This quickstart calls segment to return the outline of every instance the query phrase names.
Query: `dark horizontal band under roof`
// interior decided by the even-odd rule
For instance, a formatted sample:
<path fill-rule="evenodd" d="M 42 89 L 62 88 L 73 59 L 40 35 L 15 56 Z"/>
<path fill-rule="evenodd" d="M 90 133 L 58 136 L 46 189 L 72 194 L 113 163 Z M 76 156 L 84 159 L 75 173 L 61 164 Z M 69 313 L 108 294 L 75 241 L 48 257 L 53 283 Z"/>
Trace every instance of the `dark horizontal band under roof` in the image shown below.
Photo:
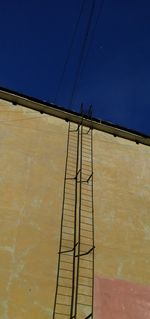
<path fill-rule="evenodd" d="M 13 103 L 14 104 L 18 104 L 28 108 L 33 109 L 42 113 L 43 113 L 57 117 L 58 117 L 67 121 L 71 121 L 80 124 L 82 119 L 81 115 L 78 113 L 64 108 L 59 106 L 52 103 L 49 103 L 20 93 L 0 87 L 0 98 L 8 101 Z M 150 137 L 146 135 L 133 130 L 130 130 L 118 125 L 113 124 L 113 123 L 98 119 L 93 117 L 92 120 L 92 127 L 97 130 L 101 131 L 120 137 L 130 140 L 135 141 L 133 142 L 144 144 L 150 146 Z M 86 126 L 91 127 L 91 119 L 88 118 L 88 116 L 84 116 L 83 123 Z"/>

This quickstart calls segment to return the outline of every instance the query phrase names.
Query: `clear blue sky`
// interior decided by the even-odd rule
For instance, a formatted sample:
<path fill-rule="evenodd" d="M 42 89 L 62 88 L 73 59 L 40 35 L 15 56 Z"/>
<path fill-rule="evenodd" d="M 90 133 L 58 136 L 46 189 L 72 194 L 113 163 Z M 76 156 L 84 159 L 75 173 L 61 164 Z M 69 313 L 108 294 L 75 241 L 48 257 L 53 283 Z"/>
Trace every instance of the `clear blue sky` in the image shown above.
<path fill-rule="evenodd" d="M 80 21 L 78 30 L 63 81 L 56 103 L 64 107 L 73 109 L 78 111 L 81 102 L 94 107 L 94 116 L 150 135 L 149 119 L 150 115 L 150 0 L 105 0 L 102 12 L 100 16 L 94 33 L 90 32 L 89 39 L 90 49 L 86 51 L 84 58 L 84 66 L 72 105 L 69 102 L 84 37 L 92 0 L 86 0 L 86 4 Z M 58 85 L 81 5 L 82 0 L 42 0 L 12 0 L 1 0 L 0 11 L 0 86 L 8 88 L 46 101 L 54 102 Z M 101 0 L 97 0 L 92 25 L 93 31 Z"/>

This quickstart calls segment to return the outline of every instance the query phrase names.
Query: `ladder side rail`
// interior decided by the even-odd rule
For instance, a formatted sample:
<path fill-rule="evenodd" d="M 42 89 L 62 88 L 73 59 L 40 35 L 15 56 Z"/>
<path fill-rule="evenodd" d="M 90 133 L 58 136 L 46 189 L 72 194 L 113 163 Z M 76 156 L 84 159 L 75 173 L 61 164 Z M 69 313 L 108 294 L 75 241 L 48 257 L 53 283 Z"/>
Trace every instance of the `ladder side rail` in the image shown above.
<path fill-rule="evenodd" d="M 83 256 L 83 259 L 81 265 L 82 270 L 81 273 L 85 270 L 85 278 L 83 282 L 81 276 L 80 279 L 80 287 L 87 287 L 87 296 L 85 300 L 86 301 L 79 301 L 80 305 L 80 307 L 84 307 L 86 304 L 86 318 L 87 318 L 91 317 L 92 313 L 92 288 L 93 280 L 92 282 L 93 272 L 93 253 L 94 249 L 93 242 L 93 232 L 92 223 L 90 222 L 85 228 L 87 227 L 87 232 L 89 229 L 90 233 L 90 241 L 88 244 L 88 248 L 86 249 L 85 245 L 85 241 L 84 241 L 82 236 L 81 235 L 81 240 L 83 248 L 83 252 L 81 253 L 80 251 L 80 256 Z M 84 154 L 84 146 L 86 145 L 88 152 L 88 156 L 89 166 L 86 172 L 86 174 L 84 170 L 86 163 L 86 159 L 85 157 L 82 163 L 82 172 L 84 172 L 85 176 L 85 177 L 82 182 L 86 184 L 84 184 L 84 188 L 88 190 L 88 192 L 86 196 L 87 199 L 88 197 L 89 205 L 83 198 L 83 193 L 82 196 L 82 201 L 83 209 L 85 206 L 89 213 L 89 217 L 91 221 L 92 217 L 92 210 L 91 201 L 92 193 L 91 182 L 93 174 L 91 162 L 92 162 L 91 151 L 91 129 L 89 128 L 90 129 L 85 128 L 84 130 L 85 134 L 83 140 L 83 156 Z M 86 258 L 87 266 L 88 270 L 88 274 L 86 273 L 85 260 L 84 255 Z M 83 231 L 83 226 L 81 226 L 81 227 Z"/>
<path fill-rule="evenodd" d="M 94 242 L 94 230 L 93 199 L 93 151 L 92 119 L 90 128 L 85 133 L 84 129 L 83 132 L 84 136 L 82 140 L 82 176 L 81 183 L 84 183 L 83 194 L 81 189 L 81 208 L 88 210 L 88 218 L 92 219 L 90 223 L 85 222 L 82 218 L 83 218 L 82 209 L 81 210 L 81 219 L 80 228 L 81 226 L 80 235 L 80 247 L 83 247 L 79 254 L 78 259 L 80 256 L 82 260 L 79 266 L 80 270 L 79 270 L 79 274 L 78 287 L 88 287 L 88 293 L 85 295 L 79 291 L 80 298 L 78 298 L 77 303 L 77 307 L 80 306 L 77 312 L 79 314 L 81 309 L 86 306 L 87 310 L 86 317 L 82 318 L 93 318 L 93 306 L 94 284 L 94 247 L 95 249 Z M 86 230 L 91 232 L 90 238 L 90 242 L 88 245 L 83 239 L 85 238 L 84 233 L 84 229 L 81 224 L 87 224 L 92 230 Z M 86 151 L 89 156 L 89 161 L 90 163 L 89 167 L 85 169 L 84 167 L 86 164 L 86 159 L 84 155 L 84 143 L 86 146 Z M 84 270 L 86 271 L 85 262 L 89 263 L 89 269 L 87 274 L 83 276 L 82 274 Z M 87 202 L 91 203 L 87 206 L 84 198 L 88 198 Z M 85 245 L 90 246 L 86 251 Z M 82 302 L 83 295 L 86 300 Z M 82 281 L 83 279 L 84 277 L 84 281 Z M 86 258 L 85 260 L 84 255 Z M 81 269 L 81 275 L 80 273 Z"/>
<path fill-rule="evenodd" d="M 73 258 L 74 250 L 77 248 L 75 244 L 72 248 L 64 243 L 68 241 L 73 243 L 74 233 L 74 220 L 69 220 L 68 223 L 65 217 L 68 208 L 74 218 L 75 200 L 75 182 L 76 162 L 77 160 L 76 155 L 76 151 L 72 158 L 72 152 L 70 149 L 78 147 L 77 144 L 77 129 L 73 130 L 71 128 L 71 124 L 69 121 L 68 134 L 67 146 L 66 157 L 66 162 L 65 169 L 64 184 L 63 199 L 62 210 L 61 223 L 60 234 L 60 238 L 58 262 L 57 274 L 56 287 L 55 299 L 54 304 L 53 319 L 57 316 L 58 312 L 57 310 L 61 305 L 68 306 L 68 315 L 70 318 L 70 314 L 72 295 L 72 287 L 73 279 L 72 281 L 73 271 Z M 68 296 L 70 300 L 65 304 L 58 300 L 62 294 L 59 289 L 60 287 L 69 288 L 70 291 Z M 72 199 L 73 199 L 72 203 L 68 202 L 68 184 L 70 185 L 69 188 L 71 187 L 71 192 L 73 196 Z M 68 171 L 71 163 L 72 169 L 72 174 L 74 174 L 72 178 L 68 178 Z M 69 263 L 71 268 L 67 269 L 67 268 L 63 266 L 66 258 L 71 260 L 67 263 L 69 268 Z M 69 286 L 65 282 L 63 283 L 61 282 L 68 279 L 72 282 Z M 72 238 L 66 238 L 66 231 L 70 237 L 71 236 Z M 72 277 L 67 277 L 68 270 Z M 69 226 L 68 224 L 69 221 Z M 71 181 L 71 185 L 70 184 Z"/>
<path fill-rule="evenodd" d="M 74 318 L 77 319 L 77 315 L 78 299 L 79 281 L 80 262 L 80 245 L 81 227 L 81 217 L 82 201 L 81 203 L 82 195 L 82 141 L 83 135 L 82 137 L 83 129 L 83 124 L 81 121 L 80 132 L 80 160 L 79 158 L 80 165 L 79 182 L 79 204 L 78 221 L 78 242 L 77 257 L 76 255 L 77 261 L 76 279 L 76 286 L 75 303 L 75 309 Z M 83 117 L 82 120 L 83 122 Z"/>
<path fill-rule="evenodd" d="M 80 140 L 79 139 L 79 135 L 80 125 L 78 125 L 77 134 L 77 138 L 76 163 L 76 168 L 75 185 L 75 201 L 74 206 L 75 204 L 74 213 L 74 246 L 75 248 L 73 254 L 73 268 L 72 285 L 72 294 L 71 305 L 70 314 L 70 318 L 73 318 L 74 316 L 74 310 L 75 306 L 74 301 L 75 301 L 76 283 L 76 248 L 78 244 L 77 237 L 77 212 L 78 206 L 77 208 L 78 198 L 78 185 L 77 181 L 79 172 L 80 174 L 79 163 L 79 144 Z"/>
<path fill-rule="evenodd" d="M 60 238 L 59 249 L 59 253 L 61 250 L 62 238 L 63 222 L 64 213 L 65 197 L 65 192 L 66 180 L 67 172 L 68 156 L 69 147 L 70 127 L 70 121 L 69 123 L 68 129 L 67 146 L 67 151 L 65 167 L 64 185 L 63 199 L 62 210 L 61 223 Z M 57 272 L 56 285 L 56 289 L 54 303 L 53 315 L 53 319 L 55 318 L 56 305 L 57 299 L 58 287 L 59 279 L 60 263 L 61 256 L 62 255 L 58 254 L 58 261 Z"/>
<path fill-rule="evenodd" d="M 93 247 L 95 248 L 95 241 L 94 237 L 95 239 L 94 232 L 94 195 L 93 178 L 93 168 L 94 170 L 93 165 L 93 129 L 91 129 L 91 168 L 92 174 L 91 185 L 92 191 L 91 189 L 92 193 L 92 223 L 93 233 L 92 231 L 93 239 Z M 93 251 L 93 256 L 92 254 L 93 260 L 93 265 L 92 282 L 92 319 L 93 319 L 94 313 L 94 308 L 93 310 L 94 306 L 94 273 L 95 263 L 94 265 L 95 259 L 95 249 Z"/>

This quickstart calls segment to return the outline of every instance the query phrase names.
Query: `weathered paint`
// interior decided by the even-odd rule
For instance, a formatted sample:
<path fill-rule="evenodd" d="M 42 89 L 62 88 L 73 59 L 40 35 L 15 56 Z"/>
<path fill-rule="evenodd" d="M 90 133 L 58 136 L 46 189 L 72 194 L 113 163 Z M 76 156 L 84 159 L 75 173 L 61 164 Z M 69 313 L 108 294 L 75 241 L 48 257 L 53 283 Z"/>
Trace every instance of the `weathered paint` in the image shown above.
<path fill-rule="evenodd" d="M 150 195 L 150 148 L 142 145 L 138 145 L 128 141 L 95 132 L 94 137 L 94 165 L 95 177 L 94 182 L 95 219 L 96 257 L 96 273 L 102 275 L 107 278 L 115 278 L 122 279 L 133 282 L 150 284 L 150 256 L 149 252 L 150 238 Z"/>
<path fill-rule="evenodd" d="M 64 170 L 66 153 L 67 129 L 66 123 L 53 117 L 46 116 L 34 111 L 17 106 L 13 106 L 9 103 L 1 101 L 0 108 L 0 135 L 1 139 L 0 156 L 0 230 L 0 319 L 6 319 L 49 318 L 52 313 L 54 299 L 59 239 L 60 220 L 62 203 Z"/>
<path fill-rule="evenodd" d="M 14 106 L 9 102 L 0 100 L 0 137 L 1 141 L 0 154 L 0 237 L 0 319 L 44 319 L 52 318 L 55 291 L 59 242 L 60 223 L 63 191 L 63 185 L 66 150 L 68 123 L 60 119 L 33 111 L 18 105 Z M 150 147 L 142 145 L 138 145 L 130 141 L 116 138 L 106 133 L 94 131 L 94 193 L 95 215 L 95 273 L 101 277 L 125 280 L 129 282 L 150 285 L 150 273 L 149 269 L 150 261 L 149 247 L 150 243 L 150 220 L 149 216 L 150 204 Z M 144 302 L 145 311 L 147 309 Z"/>
<path fill-rule="evenodd" d="M 150 287 L 145 286 L 114 279 L 107 279 L 96 277 L 95 280 L 95 305 L 94 309 L 95 313 L 95 319 L 135 319 L 133 318 L 140 319 L 150 319 Z"/>

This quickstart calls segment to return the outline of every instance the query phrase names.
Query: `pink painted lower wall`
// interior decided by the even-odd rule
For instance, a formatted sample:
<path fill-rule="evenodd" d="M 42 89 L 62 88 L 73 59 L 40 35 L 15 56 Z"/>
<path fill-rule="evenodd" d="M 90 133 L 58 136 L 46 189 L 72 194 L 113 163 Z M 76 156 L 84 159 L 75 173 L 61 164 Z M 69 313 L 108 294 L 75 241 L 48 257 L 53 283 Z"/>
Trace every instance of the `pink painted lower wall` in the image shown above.
<path fill-rule="evenodd" d="M 94 307 L 95 315 L 95 319 L 150 319 L 150 287 L 145 286 L 137 284 L 131 283 L 121 280 L 111 279 L 107 279 L 96 277 L 95 280 L 95 303 Z"/>

